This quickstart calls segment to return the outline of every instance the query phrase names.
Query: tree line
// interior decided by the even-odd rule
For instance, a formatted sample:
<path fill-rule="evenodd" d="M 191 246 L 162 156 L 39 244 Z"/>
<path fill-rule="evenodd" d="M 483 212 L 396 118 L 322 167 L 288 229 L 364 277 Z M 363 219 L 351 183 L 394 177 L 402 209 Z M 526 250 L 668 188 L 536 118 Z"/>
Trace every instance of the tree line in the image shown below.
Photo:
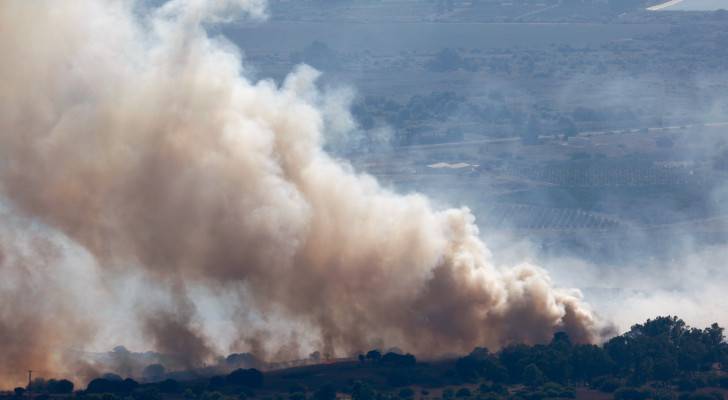
<path fill-rule="evenodd" d="M 38 400 L 43 397 L 74 396 L 79 399 L 102 400 L 160 400 L 166 398 L 183 398 L 187 400 L 245 400 L 256 398 L 267 400 L 335 400 L 338 393 L 345 393 L 354 400 L 376 400 L 409 399 L 448 400 L 458 399 L 497 400 L 504 399 L 533 400 L 576 397 L 576 387 L 611 393 L 615 400 L 723 400 L 717 388 L 728 389 L 728 345 L 725 341 L 724 329 L 716 324 L 702 329 L 690 327 L 682 320 L 671 315 L 648 320 L 600 345 L 573 343 L 566 333 L 557 332 L 549 343 L 536 345 L 512 344 L 494 352 L 480 346 L 467 355 L 450 361 L 419 361 L 412 354 L 385 353 L 375 350 L 360 354 L 357 361 L 288 373 L 290 380 L 268 379 L 270 375 L 255 369 L 237 369 L 227 374 L 185 382 L 168 379 L 153 383 L 139 383 L 130 378 L 108 375 L 92 380 L 85 389 L 73 392 L 73 383 L 67 380 L 35 380 L 29 388 Z M 22 398 L 26 388 L 17 388 L 15 392 L 4 397 Z"/>

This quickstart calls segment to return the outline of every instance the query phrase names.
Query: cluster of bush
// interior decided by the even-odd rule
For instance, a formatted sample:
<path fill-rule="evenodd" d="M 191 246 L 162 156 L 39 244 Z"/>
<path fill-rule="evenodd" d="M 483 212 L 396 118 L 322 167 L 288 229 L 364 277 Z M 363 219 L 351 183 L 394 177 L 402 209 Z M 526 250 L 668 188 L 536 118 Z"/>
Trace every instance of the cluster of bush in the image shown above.
<path fill-rule="evenodd" d="M 27 392 L 29 391 L 34 394 L 34 398 L 37 400 L 43 400 L 47 399 L 52 395 L 67 395 L 73 393 L 74 383 L 66 379 L 62 379 L 58 380 L 54 379 L 46 380 L 38 377 L 37 379 L 33 380 L 27 388 L 18 387 L 14 389 L 13 393 L 14 397 L 18 398 L 26 396 Z"/>
<path fill-rule="evenodd" d="M 184 398 L 190 400 L 223 400 L 223 396 L 217 391 L 224 389 L 238 389 L 245 396 L 246 390 L 258 388 L 263 385 L 264 374 L 256 369 L 238 369 L 226 375 L 211 377 L 205 387 L 196 388 L 201 390 L 192 391 L 179 382 L 173 379 L 167 379 L 154 383 L 141 384 L 130 378 L 125 379 L 113 374 L 108 374 L 90 381 L 85 391 L 76 392 L 78 398 L 93 400 L 115 400 L 119 399 L 134 400 L 159 400 L 166 395 L 176 395 L 183 394 Z M 70 390 L 66 384 L 64 393 L 70 393 L 74 390 L 72 382 L 64 381 L 70 383 Z M 49 389 L 48 393 L 55 393 Z"/>
<path fill-rule="evenodd" d="M 210 379 L 210 387 L 215 388 L 221 388 L 227 386 L 241 386 L 251 388 L 258 388 L 262 386 L 264 381 L 264 377 L 262 372 L 256 369 L 238 369 L 225 376 L 215 376 Z"/>
<path fill-rule="evenodd" d="M 647 388 L 624 387 L 617 389 L 614 393 L 614 400 L 645 400 L 649 399 L 660 400 L 724 400 L 724 395 L 717 390 L 697 392 L 676 392 L 667 388 Z"/>
<path fill-rule="evenodd" d="M 604 376 L 618 378 L 631 385 L 640 385 L 650 381 L 664 381 L 711 370 L 722 365 L 728 366 L 728 345 L 724 343 L 723 329 L 716 324 L 704 329 L 692 328 L 676 317 L 660 317 L 633 326 L 627 333 L 613 338 L 601 346 L 583 344 L 574 346 L 566 333 L 557 333 L 549 344 L 532 346 L 522 345 L 509 345 L 495 354 L 481 347 L 457 361 L 456 368 L 459 374 L 467 379 L 486 378 L 496 382 L 521 383 L 532 386 L 547 381 L 560 383 L 577 382 L 593 383 L 603 381 Z"/>
<path fill-rule="evenodd" d="M 371 362 L 387 366 L 403 366 L 403 367 L 416 365 L 416 356 L 409 354 L 400 354 L 392 352 L 387 352 L 383 356 L 379 350 L 371 350 L 365 354 L 359 354 L 358 358 L 361 363 Z"/>
<path fill-rule="evenodd" d="M 525 388 L 511 393 L 505 385 L 497 383 L 482 383 L 474 390 L 467 386 L 461 386 L 447 387 L 442 390 L 441 397 L 436 397 L 427 389 L 420 389 L 420 398 L 431 398 L 439 400 L 499 400 L 503 398 L 513 398 L 523 400 L 538 400 L 550 398 L 575 398 L 575 393 L 573 389 L 551 382 L 537 388 Z M 371 385 L 361 382 L 356 382 L 351 391 L 352 400 L 412 400 L 418 395 L 412 387 L 404 387 L 398 390 L 377 392 Z M 314 397 L 314 400 L 333 400 L 331 399 L 320 399 Z"/>
<path fill-rule="evenodd" d="M 514 395 L 527 400 L 556 397 L 563 398 L 573 397 L 573 391 L 567 390 L 559 393 L 558 385 L 575 384 L 584 384 L 594 389 L 613 394 L 615 400 L 642 400 L 648 398 L 662 400 L 722 400 L 721 394 L 708 388 L 728 388 L 728 376 L 722 375 L 721 369 L 728 369 L 728 345 L 724 341 L 723 328 L 715 324 L 703 329 L 692 328 L 676 317 L 660 317 L 635 325 L 625 334 L 613 338 L 602 345 L 574 345 L 565 333 L 557 333 L 549 344 L 532 346 L 520 345 L 507 346 L 495 354 L 484 348 L 479 348 L 456 362 L 456 372 L 465 380 L 474 381 L 483 379 L 504 384 L 521 384 L 526 388 Z"/>

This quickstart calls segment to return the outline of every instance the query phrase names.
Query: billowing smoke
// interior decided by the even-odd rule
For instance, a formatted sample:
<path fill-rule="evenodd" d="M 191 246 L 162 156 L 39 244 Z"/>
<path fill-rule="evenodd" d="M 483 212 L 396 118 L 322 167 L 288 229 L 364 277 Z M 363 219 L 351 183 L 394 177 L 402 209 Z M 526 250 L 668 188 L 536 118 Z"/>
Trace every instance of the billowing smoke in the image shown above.
<path fill-rule="evenodd" d="M 36 241 L 26 227 L 18 228 L 26 245 L 3 235 L 0 271 L 13 279 L 0 281 L 0 370 L 35 368 L 68 373 L 72 367 L 58 355 L 69 349 L 80 349 L 116 318 L 112 302 L 100 299 L 125 276 L 141 276 L 146 286 L 164 292 L 164 299 L 134 308 L 134 328 L 147 345 L 168 354 L 182 354 L 181 366 L 194 367 L 210 361 L 223 350 L 206 331 L 193 291 L 221 294 L 218 303 L 230 310 L 225 316 L 236 329 L 229 342 L 254 348 L 266 346 L 266 326 L 286 326 L 288 339 L 276 344 L 280 357 L 308 355 L 304 341 L 327 356 L 345 355 L 377 346 L 398 346 L 422 356 L 468 351 L 477 345 L 497 347 L 509 342 L 546 342 L 555 330 L 565 330 L 577 341 L 597 341 L 602 326 L 575 291 L 555 288 L 544 270 L 528 264 L 511 267 L 495 266 L 468 209 L 435 210 L 424 196 L 397 194 L 322 151 L 324 135 L 333 119 L 322 105 L 330 100 L 316 89 L 316 71 L 302 66 L 281 83 L 246 80 L 239 52 L 225 39 L 207 34 L 206 27 L 230 20 L 236 10 L 254 18 L 264 14 L 264 4 L 250 0 L 173 0 L 154 10 L 137 1 L 45 1 L 5 0 L 0 5 L 0 184 L 9 219 L 37 225 L 37 235 L 63 235 L 60 243 Z M 55 271 L 63 262 L 52 249 L 67 245 L 91 256 L 96 267 L 85 284 Z M 18 382 L 2 376 L 2 384 Z"/>

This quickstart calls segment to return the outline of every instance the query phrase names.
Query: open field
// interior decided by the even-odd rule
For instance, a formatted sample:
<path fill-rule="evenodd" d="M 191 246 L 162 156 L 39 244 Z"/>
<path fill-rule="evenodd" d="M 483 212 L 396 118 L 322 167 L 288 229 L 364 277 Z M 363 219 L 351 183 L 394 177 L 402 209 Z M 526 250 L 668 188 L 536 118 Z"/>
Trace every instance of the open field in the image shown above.
<path fill-rule="evenodd" d="M 648 8 L 652 11 L 713 11 L 721 9 L 728 9 L 728 1 L 724 0 L 675 0 L 667 2 Z"/>
<path fill-rule="evenodd" d="M 284 53 L 301 49 L 315 41 L 323 41 L 334 50 L 345 53 L 370 52 L 381 54 L 398 54 L 402 52 L 435 52 L 445 47 L 460 47 L 470 49 L 502 49 L 518 47 L 546 47 L 554 45 L 568 45 L 576 47 L 594 46 L 617 40 L 628 40 L 636 37 L 667 32 L 669 26 L 661 24 L 611 24 L 577 23 L 562 24 L 550 23 L 520 23 L 510 24 L 488 23 L 393 23 L 282 22 L 271 21 L 247 26 L 231 27 L 225 33 L 244 51 L 253 55 L 264 53 Z"/>

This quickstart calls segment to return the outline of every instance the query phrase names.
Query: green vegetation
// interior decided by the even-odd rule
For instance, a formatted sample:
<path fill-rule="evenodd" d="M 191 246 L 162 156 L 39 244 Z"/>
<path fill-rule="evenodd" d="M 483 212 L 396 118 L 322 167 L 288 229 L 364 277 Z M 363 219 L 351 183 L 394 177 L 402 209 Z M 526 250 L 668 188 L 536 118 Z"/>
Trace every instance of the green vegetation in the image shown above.
<path fill-rule="evenodd" d="M 66 380 L 35 380 L 29 388 L 36 398 L 71 397 L 80 400 L 156 400 L 173 399 L 196 400 L 334 400 L 339 396 L 349 397 L 353 400 L 371 400 L 420 399 L 449 400 L 462 399 L 495 400 L 507 399 L 530 400 L 610 397 L 616 400 L 722 400 L 724 390 L 728 388 L 728 374 L 722 369 L 728 367 L 728 348 L 722 328 L 715 324 L 703 329 L 692 328 L 676 317 L 659 317 L 633 326 L 628 332 L 612 338 L 602 345 L 574 344 L 564 332 L 557 332 L 550 343 L 537 345 L 512 344 L 496 352 L 478 347 L 466 356 L 453 360 L 420 362 L 411 354 L 384 353 L 374 350 L 360 356 L 358 360 L 301 367 L 264 373 L 255 369 L 238 369 L 225 375 L 181 381 L 166 378 L 154 383 L 142 383 L 109 374 L 91 381 L 84 390 L 73 392 L 73 384 Z M 25 396 L 27 388 L 17 388 L 15 392 L 1 396 L 8 400 Z"/>

